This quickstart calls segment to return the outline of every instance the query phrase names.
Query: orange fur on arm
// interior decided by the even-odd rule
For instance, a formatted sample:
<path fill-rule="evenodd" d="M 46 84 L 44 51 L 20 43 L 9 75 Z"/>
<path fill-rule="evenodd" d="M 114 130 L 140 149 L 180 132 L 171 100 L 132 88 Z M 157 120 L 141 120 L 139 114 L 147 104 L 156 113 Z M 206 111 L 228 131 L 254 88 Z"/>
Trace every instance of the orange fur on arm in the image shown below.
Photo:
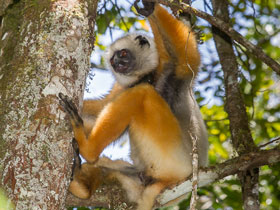
<path fill-rule="evenodd" d="M 187 73 L 191 73 L 193 71 L 196 75 L 200 62 L 200 56 L 198 51 L 197 46 L 195 35 L 187 25 L 178 20 L 170 14 L 162 7 L 158 4 L 156 4 L 153 14 L 148 17 L 155 39 L 160 56 L 160 61 L 161 65 L 171 59 L 176 59 L 175 61 L 177 64 L 176 72 L 178 76 L 183 76 Z"/>
<path fill-rule="evenodd" d="M 128 126 L 131 121 L 132 116 L 136 113 L 141 111 L 142 98 L 139 97 L 137 89 L 132 88 L 122 93 L 118 96 L 110 103 L 109 102 L 101 112 L 98 117 L 95 125 L 88 137 L 89 138 L 85 138 L 80 129 L 74 126 L 75 137 L 79 145 L 80 153 L 88 162 L 93 162 L 97 160 L 100 154 L 104 149 L 107 146 L 121 135 Z"/>
<path fill-rule="evenodd" d="M 82 114 L 85 115 L 93 116 L 97 116 L 107 103 L 108 103 L 114 98 L 121 92 L 123 88 L 117 83 L 115 83 L 112 89 L 109 94 L 104 97 L 103 99 L 87 100 L 84 101 L 83 104 Z"/>

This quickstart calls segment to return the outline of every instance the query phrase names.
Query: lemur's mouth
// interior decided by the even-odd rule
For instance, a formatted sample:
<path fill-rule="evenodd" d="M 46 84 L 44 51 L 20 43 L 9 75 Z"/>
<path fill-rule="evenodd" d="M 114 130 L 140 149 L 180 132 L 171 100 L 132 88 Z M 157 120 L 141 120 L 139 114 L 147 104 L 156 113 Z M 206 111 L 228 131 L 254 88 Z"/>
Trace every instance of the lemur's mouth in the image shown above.
<path fill-rule="evenodd" d="M 128 73 L 134 69 L 135 65 L 135 58 L 132 54 L 128 49 L 121 49 L 123 50 L 116 51 L 112 57 L 111 57 L 110 61 L 111 65 L 113 68 L 115 72 L 124 74 L 127 73 Z"/>
<path fill-rule="evenodd" d="M 130 66 L 129 63 L 130 62 L 126 62 L 121 60 L 116 64 L 116 63 L 113 65 L 112 65 L 115 71 L 119 73 L 126 73 L 130 70 L 128 70 Z"/>

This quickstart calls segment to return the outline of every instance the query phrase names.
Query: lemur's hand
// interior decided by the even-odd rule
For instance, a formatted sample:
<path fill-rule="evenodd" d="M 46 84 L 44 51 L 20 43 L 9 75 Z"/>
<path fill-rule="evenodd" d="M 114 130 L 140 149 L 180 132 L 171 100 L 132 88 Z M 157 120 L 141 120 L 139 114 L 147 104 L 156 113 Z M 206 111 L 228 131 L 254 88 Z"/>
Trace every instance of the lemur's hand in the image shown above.
<path fill-rule="evenodd" d="M 83 125 L 83 121 L 79 114 L 78 115 L 78 111 L 75 105 L 69 97 L 59 92 L 60 104 L 68 114 L 70 118 L 72 125 L 75 124 L 76 126 Z"/>
<path fill-rule="evenodd" d="M 145 1 L 147 0 L 142 0 L 142 1 L 144 8 L 139 8 L 138 3 L 141 0 L 137 0 L 134 2 L 134 6 L 139 14 L 144 16 L 147 17 L 153 13 L 154 9 L 155 2 Z"/>

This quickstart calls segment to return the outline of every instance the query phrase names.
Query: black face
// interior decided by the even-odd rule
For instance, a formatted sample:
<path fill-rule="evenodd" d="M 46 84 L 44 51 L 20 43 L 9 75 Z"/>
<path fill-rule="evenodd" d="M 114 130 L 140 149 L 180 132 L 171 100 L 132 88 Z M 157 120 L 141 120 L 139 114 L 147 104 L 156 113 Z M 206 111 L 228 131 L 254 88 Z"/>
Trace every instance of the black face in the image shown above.
<path fill-rule="evenodd" d="M 126 49 L 121 49 L 123 50 L 119 50 L 114 53 L 110 60 L 111 66 L 113 67 L 114 71 L 120 73 L 124 74 L 128 73 L 135 68 L 136 60 L 130 50 Z"/>

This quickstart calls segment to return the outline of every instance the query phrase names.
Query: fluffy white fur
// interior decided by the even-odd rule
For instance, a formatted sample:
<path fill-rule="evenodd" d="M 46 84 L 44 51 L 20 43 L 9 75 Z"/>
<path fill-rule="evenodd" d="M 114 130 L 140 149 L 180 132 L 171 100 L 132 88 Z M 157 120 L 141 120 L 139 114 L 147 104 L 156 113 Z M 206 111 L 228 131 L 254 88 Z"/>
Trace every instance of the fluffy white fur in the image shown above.
<path fill-rule="evenodd" d="M 117 40 L 112 44 L 110 46 L 107 50 L 105 54 L 105 59 L 109 68 L 113 73 L 116 79 L 121 85 L 126 87 L 138 81 L 140 77 L 154 70 L 159 64 L 159 60 L 157 50 L 153 39 L 152 38 L 142 34 L 129 34 Z M 109 62 L 115 51 L 121 50 L 122 49 L 129 49 L 135 57 L 137 55 L 136 64 L 134 70 L 125 75 L 115 72 Z M 139 45 L 139 40 L 135 40 L 135 38 L 140 35 L 144 37 L 148 40 L 150 45 L 142 45 L 144 46 Z"/>

